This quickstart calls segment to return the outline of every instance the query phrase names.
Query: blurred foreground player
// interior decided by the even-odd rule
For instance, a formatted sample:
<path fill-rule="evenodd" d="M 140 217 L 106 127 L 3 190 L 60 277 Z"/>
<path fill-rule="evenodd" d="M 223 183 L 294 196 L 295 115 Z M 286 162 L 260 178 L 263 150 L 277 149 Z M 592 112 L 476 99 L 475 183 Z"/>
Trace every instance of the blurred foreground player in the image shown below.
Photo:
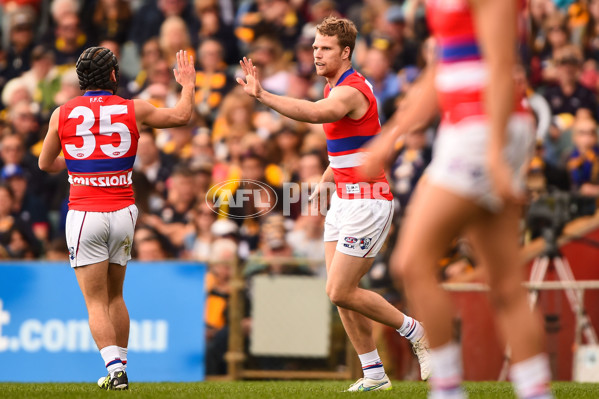
<path fill-rule="evenodd" d="M 82 53 L 76 64 L 80 85 L 85 94 L 69 101 L 53 113 L 39 160 L 39 168 L 52 173 L 68 168 L 71 186 L 66 226 L 66 236 L 71 266 L 74 270 L 88 309 L 90 330 L 105 363 L 109 375 L 98 382 L 102 389 L 120 390 L 128 389 L 126 366 L 130 322 L 128 313 L 122 294 L 127 262 L 131 257 L 131 249 L 138 212 L 134 199 L 131 176 L 137 148 L 141 123 L 158 129 L 186 125 L 191 117 L 194 99 L 195 75 L 193 60 L 184 51 L 177 52 L 177 67 L 174 71 L 175 79 L 183 87 L 180 99 L 173 108 L 157 108 L 143 100 L 126 100 L 114 94 L 118 87 L 119 70 L 116 58 L 110 50 L 102 47 L 90 47 Z"/>
<path fill-rule="evenodd" d="M 381 166 L 373 179 L 363 180 L 357 172 L 363 157 L 362 146 L 380 132 L 376 100 L 370 83 L 351 67 L 351 57 L 357 33 L 355 25 L 350 20 L 328 17 L 318 26 L 313 46 L 314 61 L 318 75 L 327 78 L 323 100 L 314 102 L 276 95 L 264 90 L 258 80 L 253 62 L 245 58 L 240 63 L 247 81 L 238 78 L 238 82 L 248 94 L 283 115 L 301 121 L 324 124 L 330 163 L 312 197 L 318 204 L 320 195 L 330 183 L 336 189 L 325 222 L 325 258 L 328 278 L 326 288 L 328 296 L 337 307 L 345 329 L 361 360 L 364 376 L 351 386 L 348 391 L 391 390 L 391 383 L 385 372 L 373 339 L 371 320 L 390 326 L 411 341 L 420 363 L 421 377 L 426 380 L 429 374 L 429 354 L 423 328 L 418 321 L 402 313 L 378 294 L 359 287 L 360 280 L 370 268 L 388 233 L 393 215 L 393 198 Z"/>
<path fill-rule="evenodd" d="M 430 399 L 466 398 L 462 387 L 461 347 L 452 338 L 453 307 L 449 295 L 438 285 L 436 266 L 455 237 L 461 234 L 467 235 L 481 266 L 485 268 L 490 289 L 490 296 L 501 335 L 511 349 L 511 368 L 510 375 L 520 399 L 551 399 L 549 384 L 551 378 L 547 354 L 543 353 L 544 340 L 541 319 L 537 313 L 532 313 L 523 287 L 524 271 L 519 254 L 519 222 L 522 212 L 523 172 L 531 153 L 534 138 L 533 119 L 520 98 L 516 101 L 513 77 L 515 65 L 517 0 L 429 0 L 427 18 L 440 48 L 439 62 L 427 69 L 418 95 L 405 111 L 398 114 L 387 130 L 372 143 L 372 150 L 363 170 L 366 175 L 376 175 L 398 135 L 415 129 L 441 112 L 443 118 L 436 140 L 432 161 L 412 200 L 392 263 L 392 271 L 403 278 L 409 303 L 426 325 L 431 349 L 432 365 Z"/>

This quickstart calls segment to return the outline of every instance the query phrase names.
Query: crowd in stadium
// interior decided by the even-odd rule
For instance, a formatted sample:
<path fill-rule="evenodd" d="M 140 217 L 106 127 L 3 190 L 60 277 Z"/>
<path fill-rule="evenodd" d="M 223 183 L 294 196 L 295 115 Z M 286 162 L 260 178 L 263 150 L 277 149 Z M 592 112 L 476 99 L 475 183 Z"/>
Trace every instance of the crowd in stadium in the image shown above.
<path fill-rule="evenodd" d="M 217 215 L 204 198 L 212 185 L 235 179 L 257 179 L 279 190 L 285 182 L 317 182 L 326 167 L 326 140 L 321 126 L 288 120 L 245 95 L 234 79 L 241 74 L 238 62 L 241 56 L 251 57 L 265 89 L 277 94 L 312 100 L 322 99 L 325 81 L 314 73 L 312 49 L 316 25 L 329 14 L 347 17 L 356 23 L 359 34 L 352 65 L 372 83 L 382 124 L 388 120 L 436 52 L 435 42 L 429 37 L 423 0 L 369 0 L 365 1 L 301 0 L 99 0 L 82 2 L 75 0 L 1 0 L 0 67 L 0 259 L 67 259 L 68 253 L 63 238 L 69 186 L 66 171 L 53 176 L 38 170 L 37 161 L 52 110 L 81 93 L 74 64 L 84 48 L 99 45 L 111 49 L 120 59 L 119 95 L 126 98 L 143 98 L 157 106 L 174 106 L 180 89 L 174 79 L 175 53 L 182 48 L 195 56 L 197 70 L 195 115 L 187 126 L 163 130 L 142 129 L 133 179 L 140 214 L 133 246 L 134 258 L 143 261 L 176 258 L 212 262 L 211 284 L 216 297 L 226 297 L 230 272 L 225 261 L 237 256 L 295 256 L 307 260 L 305 266 L 291 268 L 296 273 L 324 274 L 323 215 L 304 215 L 299 208 L 284 216 L 274 211 L 260 218 L 232 219 Z M 537 121 L 537 149 L 529 171 L 529 189 L 538 194 L 550 186 L 591 197 L 599 195 L 599 149 L 597 142 L 599 71 L 599 0 L 528 0 L 526 11 L 520 18 L 520 53 L 522 66 L 514 72 L 518 89 L 525 95 Z M 395 197 L 401 204 L 397 217 L 398 222 L 415 185 L 431 159 L 434 126 L 418 134 L 412 134 L 398 145 L 397 157 L 388 172 Z M 258 259 L 247 263 L 246 276 L 264 272 L 286 272 L 285 265 L 271 265 Z M 377 261 L 369 274 L 374 286 L 387 284 L 384 264 Z M 217 303 L 210 322 L 217 329 L 225 323 Z M 465 265 L 445 271 L 448 278 L 469 268 Z"/>

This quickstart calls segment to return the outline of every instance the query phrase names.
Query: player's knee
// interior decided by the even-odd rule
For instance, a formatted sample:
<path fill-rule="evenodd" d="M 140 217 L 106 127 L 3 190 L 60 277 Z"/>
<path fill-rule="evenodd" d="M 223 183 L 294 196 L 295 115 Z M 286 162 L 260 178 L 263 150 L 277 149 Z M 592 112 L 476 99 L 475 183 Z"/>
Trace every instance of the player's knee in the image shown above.
<path fill-rule="evenodd" d="M 402 252 L 397 252 L 393 256 L 393 260 L 391 264 L 391 277 L 396 281 L 400 280 L 407 281 L 419 281 L 422 270 L 418 266 L 416 254 L 414 254 L 409 249 Z"/>
<path fill-rule="evenodd" d="M 327 283 L 326 292 L 330 300 L 334 305 L 345 308 L 348 304 L 349 296 L 346 290 L 342 289 L 339 287 L 332 284 Z"/>
<path fill-rule="evenodd" d="M 521 285 L 519 280 L 510 278 L 497 282 L 490 283 L 490 300 L 494 308 L 498 310 L 507 309 L 517 306 L 518 302 L 526 303 L 526 295 Z"/>

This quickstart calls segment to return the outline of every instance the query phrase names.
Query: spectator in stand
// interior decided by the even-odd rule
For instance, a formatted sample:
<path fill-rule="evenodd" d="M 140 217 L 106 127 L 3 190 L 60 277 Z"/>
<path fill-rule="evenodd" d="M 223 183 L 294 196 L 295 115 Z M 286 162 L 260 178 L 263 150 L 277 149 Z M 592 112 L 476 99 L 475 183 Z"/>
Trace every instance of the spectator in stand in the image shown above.
<path fill-rule="evenodd" d="M 579 48 L 573 45 L 567 45 L 555 53 L 555 62 L 557 66 L 557 85 L 549 88 L 546 91 L 545 96 L 551 108 L 553 115 L 565 113 L 575 115 L 579 109 L 583 108 L 589 110 L 595 120 L 599 120 L 599 110 L 595 94 L 587 88 L 581 85 L 578 80 L 580 75 L 582 62 L 582 55 Z"/>
<path fill-rule="evenodd" d="M 596 121 L 591 118 L 582 116 L 576 119 L 573 130 L 573 139 L 575 147 L 568 159 L 567 167 L 570 174 L 572 190 L 584 196 L 599 198 L 599 153 L 597 125 Z"/>
<path fill-rule="evenodd" d="M 147 87 L 149 83 L 148 80 L 149 73 L 152 67 L 163 57 L 160 48 L 160 44 L 158 38 L 154 37 L 147 40 L 143 45 L 141 49 L 140 65 L 141 67 L 137 75 L 133 80 L 129 82 L 128 90 L 134 95 L 136 95 Z"/>
<path fill-rule="evenodd" d="M 257 251 L 254 253 L 254 257 L 248 261 L 244 270 L 244 276 L 250 281 L 255 275 L 262 274 L 276 275 L 285 274 L 311 275 L 312 273 L 307 264 L 294 262 L 292 257 L 297 257 L 297 255 L 289 244 L 286 237 L 285 219 L 282 215 L 274 213 L 267 216 L 264 220 L 260 228 L 260 239 Z M 251 291 L 251 280 L 249 283 Z"/>
<path fill-rule="evenodd" d="M 79 56 L 83 50 L 89 46 L 87 37 L 81 29 L 80 20 L 79 16 L 74 13 L 68 13 L 55 20 L 56 27 L 55 32 L 56 38 L 52 46 L 55 57 L 55 62 L 57 66 L 74 66 Z"/>
<path fill-rule="evenodd" d="M 34 235 L 30 225 L 14 215 L 12 210 L 14 206 L 14 192 L 6 185 L 0 185 L 0 244 L 11 258 L 24 258 L 30 256 L 30 251 L 36 257 L 40 255 L 40 247 Z"/>
<path fill-rule="evenodd" d="M 35 103 L 25 101 L 21 101 L 9 109 L 9 121 L 12 132 L 18 135 L 23 141 L 27 149 L 28 149 L 39 140 L 39 124 L 35 113 L 35 109 L 38 108 Z"/>
<path fill-rule="evenodd" d="M 193 181 L 194 177 L 192 171 L 184 167 L 176 167 L 167 183 L 167 195 L 166 202 L 158 213 L 141 215 L 141 220 L 142 224 L 155 230 L 167 239 L 177 251 L 182 249 L 186 235 L 190 232 L 189 222 L 191 219 L 191 211 L 195 205 L 195 189 L 193 185 Z"/>
<path fill-rule="evenodd" d="M 237 245 L 233 240 L 226 238 L 220 238 L 215 241 L 211 249 L 209 271 L 206 277 L 205 291 L 207 295 L 205 309 L 206 335 L 206 375 L 213 375 L 226 374 L 227 368 L 226 362 L 224 357 L 228 347 L 228 306 L 232 273 L 232 264 L 237 258 Z M 242 322 L 247 335 L 249 321 L 247 318 Z"/>
<path fill-rule="evenodd" d="M 171 67 L 176 64 L 175 55 L 177 51 L 182 49 L 195 58 L 195 51 L 192 45 L 190 33 L 188 30 L 184 19 L 179 16 L 173 15 L 166 18 L 160 27 L 159 42 L 163 57 Z"/>
<path fill-rule="evenodd" d="M 133 41 L 140 49 L 146 41 L 153 37 L 159 36 L 160 29 L 165 19 L 171 16 L 177 16 L 183 18 L 186 27 L 187 27 L 190 37 L 193 37 L 198 30 L 198 25 L 197 20 L 193 11 L 193 6 L 189 0 L 158 0 L 154 1 L 146 2 L 134 13 L 131 28 L 129 32 L 129 39 Z"/>
<path fill-rule="evenodd" d="M 34 190 L 34 195 L 43 195 L 46 189 L 45 180 L 46 174 L 40 170 L 37 164 L 37 160 L 30 152 L 25 149 L 23 138 L 16 134 L 5 134 L 0 139 L 0 167 L 4 167 L 10 165 L 19 166 L 30 179 L 30 185 Z"/>
<path fill-rule="evenodd" d="M 399 94 L 400 84 L 397 74 L 391 68 L 389 57 L 389 52 L 376 47 L 373 47 L 368 50 L 363 68 L 363 73 L 372 86 L 375 97 L 377 101 L 380 121 L 384 124 L 385 118 L 383 104 L 390 99 L 394 98 Z"/>
<path fill-rule="evenodd" d="M 229 136 L 240 137 L 247 133 L 256 131 L 253 120 L 255 103 L 250 98 L 249 101 L 246 95 L 244 98 L 243 93 L 237 86 L 225 96 L 218 111 L 218 115 L 213 125 L 212 138 L 214 143 L 222 142 Z M 223 159 L 227 157 L 227 152 L 226 147 L 215 146 L 217 158 Z"/>
<path fill-rule="evenodd" d="M 314 79 L 316 72 L 314 62 L 312 45 L 314 41 L 314 35 L 312 31 L 305 29 L 295 47 L 295 61 L 290 79 L 290 83 L 288 93 L 290 97 L 318 100 L 322 95 L 322 90 L 316 89 L 318 80 Z"/>
<path fill-rule="evenodd" d="M 527 33 L 529 47 L 534 55 L 540 55 L 546 47 L 548 33 L 546 29 L 548 25 L 546 23 L 548 16 L 552 15 L 556 12 L 554 3 L 550 0 L 530 0 L 528 8 Z"/>
<path fill-rule="evenodd" d="M 60 88 L 60 77 L 59 68 L 55 68 L 55 55 L 51 48 L 41 45 L 36 45 L 31 54 L 31 69 L 23 74 L 22 76 L 27 86 L 32 98 L 40 105 L 40 112 L 43 117 L 49 119 L 50 114 L 55 107 L 54 97 Z"/>
<path fill-rule="evenodd" d="M 585 58 L 594 60 L 595 62 L 599 62 L 599 0 L 589 0 L 588 5 L 589 16 L 588 21 L 583 31 L 582 38 L 582 46 Z"/>
<path fill-rule="evenodd" d="M 277 37 L 281 43 L 283 49 L 292 49 L 300 35 L 304 22 L 301 15 L 294 10 L 289 0 L 251 0 L 249 12 L 242 16 L 240 20 L 243 29 L 237 31 L 239 38 L 247 42 L 251 42 L 262 35 L 267 35 L 273 37 Z"/>
<path fill-rule="evenodd" d="M 155 261 L 159 261 L 166 260 L 168 257 L 166 249 L 164 248 L 162 240 L 156 236 L 152 236 L 139 240 L 136 244 L 136 252 L 137 254 L 136 259 L 142 262 Z"/>
<path fill-rule="evenodd" d="M 172 81 L 172 71 L 168 64 L 164 59 L 160 58 L 155 63 L 150 66 L 145 90 L 138 93 L 137 97 L 148 101 L 156 107 L 164 107 L 175 103 L 177 98 L 170 88 Z"/>
<path fill-rule="evenodd" d="M 209 270 L 206 276 L 205 289 L 207 295 L 205 309 L 206 335 L 207 342 L 210 342 L 217 332 L 223 328 L 228 324 L 228 301 L 231 288 L 230 284 L 233 273 L 233 264 L 236 260 L 237 254 L 237 245 L 233 240 L 225 238 L 218 238 L 211 246 L 208 259 L 209 263 Z M 212 361 L 207 358 L 209 364 Z"/>
<path fill-rule="evenodd" d="M 555 11 L 554 13 L 548 16 L 545 22 L 545 30 L 547 33 L 547 41 L 544 48 L 540 54 L 540 58 L 542 70 L 542 78 L 544 82 L 555 82 L 559 77 L 559 54 L 563 48 L 569 45 L 570 41 L 570 34 L 565 17 L 559 11 Z"/>
<path fill-rule="evenodd" d="M 534 113 L 537 121 L 536 139 L 541 142 L 544 140 L 548 133 L 552 117 L 552 111 L 546 99 L 541 95 L 535 92 L 531 87 L 529 83 L 525 67 L 520 64 L 515 67 L 514 80 L 516 90 L 520 98 L 527 100 L 530 107 Z"/>
<path fill-rule="evenodd" d="M 312 208 L 310 204 L 306 204 L 301 214 L 295 222 L 293 230 L 287 234 L 286 239 L 293 251 L 294 255 L 305 259 L 309 261 L 309 267 L 315 275 L 326 278 L 326 274 L 324 236 L 324 216 L 318 211 Z"/>
<path fill-rule="evenodd" d="M 406 36 L 406 24 L 404 12 L 402 7 L 397 5 L 391 5 L 385 12 L 381 22 L 381 31 L 390 38 L 389 48 L 384 50 L 389 52 L 392 70 L 398 71 L 408 66 L 413 66 L 417 64 L 418 54 L 418 45 Z"/>
<path fill-rule="evenodd" d="M 303 136 L 306 130 L 302 123 L 289 119 L 285 119 L 280 129 L 270 137 L 272 147 L 268 159 L 272 166 L 268 165 L 266 173 L 268 179 L 269 173 L 269 167 L 273 171 L 272 167 L 277 166 L 279 176 L 275 179 L 271 179 L 271 182 L 276 183 L 277 186 L 281 186 L 283 182 L 299 181 L 298 170 L 299 172 L 300 155 L 299 151 L 302 145 Z"/>
<path fill-rule="evenodd" d="M 14 197 L 12 212 L 18 218 L 31 227 L 35 237 L 40 243 L 47 244 L 50 235 L 48 215 L 48 209 L 43 201 L 37 196 L 32 194 L 27 177 L 24 170 L 20 166 L 11 164 L 3 167 L 0 175 L 3 184 L 5 184 L 12 189 Z"/>
<path fill-rule="evenodd" d="M 233 78 L 226 69 L 226 65 L 223 58 L 224 53 L 223 46 L 217 40 L 211 39 L 206 39 L 200 45 L 198 49 L 198 61 L 200 66 L 197 71 L 196 76 L 196 108 L 200 115 L 211 125 L 216 117 L 219 108 L 224 97 L 235 85 Z"/>
<path fill-rule="evenodd" d="M 19 7 L 16 11 L 9 15 L 10 26 L 9 35 L 9 44 L 6 56 L 6 67 L 0 74 L 6 81 L 19 76 L 30 69 L 31 65 L 30 60 L 30 55 L 34 46 L 35 24 L 36 17 L 34 10 L 28 7 Z"/>
<path fill-rule="evenodd" d="M 185 239 L 185 257 L 196 261 L 205 262 L 209 260 L 211 253 L 211 247 L 215 237 L 211 230 L 212 226 L 216 220 L 217 214 L 213 207 L 205 201 L 198 201 L 192 216 L 191 225 L 192 230 Z"/>
<path fill-rule="evenodd" d="M 277 94 L 283 95 L 288 93 L 291 74 L 289 65 L 290 57 L 284 56 L 284 49 L 280 37 L 276 36 L 271 36 L 263 35 L 256 38 L 251 47 L 251 52 L 248 57 L 253 60 L 253 64 L 257 67 L 261 82 L 264 88 Z M 282 0 L 276 0 L 278 3 Z"/>
<path fill-rule="evenodd" d="M 424 131 L 417 131 L 406 135 L 397 152 L 397 156 L 390 170 L 391 181 L 390 182 L 393 193 L 401 205 L 398 208 L 400 213 L 404 214 L 410 199 L 416 187 L 426 168 L 432 159 L 432 148 L 428 142 Z"/>
<path fill-rule="evenodd" d="M 48 261 L 54 261 L 69 262 L 69 255 L 65 238 L 57 238 L 52 240 L 46 248 L 45 259 Z"/>
<path fill-rule="evenodd" d="M 147 128 L 140 131 L 140 137 L 138 143 L 138 150 L 136 159 L 134 165 L 134 173 L 139 173 L 144 175 L 147 180 L 154 188 L 157 193 L 162 196 L 166 196 L 166 181 L 171 175 L 175 167 L 177 162 L 176 158 L 161 151 L 156 145 L 155 138 L 152 130 Z"/>
<path fill-rule="evenodd" d="M 79 87 L 78 77 L 75 68 L 70 68 L 62 74 L 60 81 L 60 88 L 54 97 L 54 102 L 56 106 L 60 106 L 64 104 L 68 101 L 80 95 L 81 91 Z"/>
<path fill-rule="evenodd" d="M 208 165 L 212 168 L 215 162 L 214 150 L 211 139 L 209 129 L 205 128 L 200 128 L 192 138 L 190 164 L 199 165 Z"/>
<path fill-rule="evenodd" d="M 226 63 L 231 65 L 236 63 L 239 59 L 239 51 L 237 47 L 237 40 L 233 32 L 233 27 L 225 22 L 221 16 L 221 8 L 218 0 L 195 0 L 195 9 L 200 26 L 198 33 L 197 42 L 201 43 L 210 39 L 215 40 L 222 45 L 221 54 L 222 59 L 226 61 Z"/>
<path fill-rule="evenodd" d="M 132 18 L 132 13 L 130 7 L 129 2 L 124 0 L 97 0 L 93 15 L 92 24 L 94 36 L 93 39 L 95 42 L 105 40 L 110 40 L 115 41 L 120 45 L 124 44 L 127 40 Z"/>
<path fill-rule="evenodd" d="M 17 103 L 24 100 L 32 101 L 33 96 L 29 90 L 28 85 L 26 81 L 23 77 L 18 77 L 20 78 L 15 78 L 8 81 L 2 90 L 2 107 L 3 112 L 1 113 L 2 117 L 1 119 L 6 119 L 6 109 L 8 109 Z"/>

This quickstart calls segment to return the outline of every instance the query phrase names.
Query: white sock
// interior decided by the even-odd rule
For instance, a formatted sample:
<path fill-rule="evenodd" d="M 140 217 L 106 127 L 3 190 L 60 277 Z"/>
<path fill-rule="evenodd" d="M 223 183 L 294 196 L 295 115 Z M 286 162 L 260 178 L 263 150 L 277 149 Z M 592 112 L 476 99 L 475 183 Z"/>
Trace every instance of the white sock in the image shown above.
<path fill-rule="evenodd" d="M 402 326 L 396 330 L 400 335 L 405 337 L 412 342 L 415 342 L 421 339 L 424 335 L 424 329 L 420 323 L 416 320 L 404 314 L 404 320 Z"/>
<path fill-rule="evenodd" d="M 431 397 L 435 398 L 452 397 L 460 397 L 462 394 L 461 386 L 463 373 L 462 369 L 461 354 L 461 347 L 455 341 L 452 341 L 440 347 L 430 349 L 431 359 L 431 376 L 429 380 L 431 387 Z"/>
<path fill-rule="evenodd" d="M 123 365 L 120 358 L 118 347 L 115 345 L 110 345 L 99 350 L 103 359 L 108 372 L 112 375 L 117 371 L 124 371 Z"/>
<path fill-rule="evenodd" d="M 119 347 L 118 346 L 119 354 L 120 358 L 123 365 L 123 368 L 126 372 L 127 366 L 127 354 L 128 350 L 127 348 Z"/>
<path fill-rule="evenodd" d="M 548 356 L 544 352 L 512 365 L 510 371 L 510 380 L 514 383 L 517 395 L 522 399 L 532 398 L 539 399 L 548 399 L 553 397 L 550 390 L 549 384 L 551 377 L 549 366 Z"/>
<path fill-rule="evenodd" d="M 385 371 L 381 360 L 378 353 L 377 349 L 372 351 L 364 354 L 358 355 L 361 362 L 363 372 L 365 378 L 374 379 L 382 379 L 385 375 Z"/>

